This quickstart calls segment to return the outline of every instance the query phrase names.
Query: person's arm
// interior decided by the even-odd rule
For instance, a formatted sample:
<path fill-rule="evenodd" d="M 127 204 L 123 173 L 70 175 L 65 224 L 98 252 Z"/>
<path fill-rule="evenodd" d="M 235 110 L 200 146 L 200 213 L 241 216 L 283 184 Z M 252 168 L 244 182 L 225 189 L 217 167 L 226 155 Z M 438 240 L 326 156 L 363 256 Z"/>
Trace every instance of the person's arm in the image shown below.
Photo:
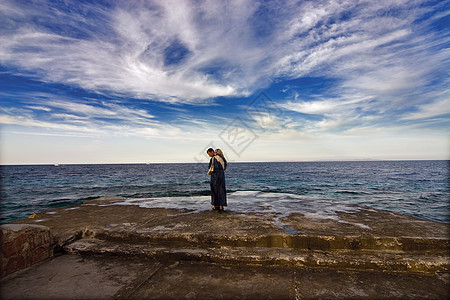
<path fill-rule="evenodd" d="M 208 175 L 211 175 L 214 171 L 214 157 L 212 157 L 210 161 Z"/>

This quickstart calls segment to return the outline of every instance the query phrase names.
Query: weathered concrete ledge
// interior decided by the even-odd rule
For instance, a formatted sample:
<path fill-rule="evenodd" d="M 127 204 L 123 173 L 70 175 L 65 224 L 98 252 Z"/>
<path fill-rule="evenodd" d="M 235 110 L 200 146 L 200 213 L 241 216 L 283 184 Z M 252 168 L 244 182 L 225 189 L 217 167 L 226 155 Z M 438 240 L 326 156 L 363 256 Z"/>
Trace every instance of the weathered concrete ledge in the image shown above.
<path fill-rule="evenodd" d="M 169 262 L 133 257 L 98 255 L 88 256 L 62 255 L 50 259 L 13 274 L 1 280 L 1 299 L 134 299 L 273 299 L 390 299 L 448 299 L 449 293 L 448 284 L 450 277 L 446 274 L 429 275 L 402 273 L 339 271 L 327 269 L 315 269 L 281 266 L 246 265 L 209 263 L 182 260 Z"/>
<path fill-rule="evenodd" d="M 2 247 L 2 253 L 17 254 L 31 245 L 22 238 L 18 239 L 14 228 L 30 228 L 47 234 L 40 244 L 49 254 L 56 253 L 60 254 L 2 278 L 0 299 L 143 299 L 147 298 L 158 299 L 260 299 L 264 298 L 281 299 L 345 299 L 349 298 L 386 299 L 448 299 L 450 285 L 448 224 L 433 222 L 369 208 L 357 210 L 352 213 L 339 213 L 336 219 L 311 218 L 299 213 L 286 216 L 267 213 L 239 213 L 229 210 L 222 214 L 210 211 L 194 212 L 181 209 L 150 209 L 113 204 L 124 200 L 120 198 L 99 198 L 74 207 L 56 209 L 36 214 L 31 218 L 8 224 L 16 237 L 14 247 Z"/>
<path fill-rule="evenodd" d="M 1 226 L 0 232 L 1 248 L 1 276 L 3 277 L 16 271 L 30 266 L 53 255 L 53 238 L 48 227 L 39 225 L 19 224 L 7 224 Z"/>
<path fill-rule="evenodd" d="M 450 267 L 449 254 L 448 224 L 428 221 L 384 211 L 372 209 L 362 209 L 353 213 L 339 213 L 339 220 L 310 218 L 297 213 L 281 218 L 278 214 L 260 213 L 245 214 L 228 211 L 222 214 L 210 211 L 194 213 L 185 210 L 163 209 L 147 209 L 136 206 L 113 205 L 123 198 L 99 198 L 75 207 L 58 209 L 40 213 L 33 218 L 15 222 L 22 224 L 41 224 L 50 228 L 55 238 L 53 245 L 55 251 L 83 254 L 106 254 L 143 256 L 169 260 L 178 259 L 212 262 L 235 262 L 241 264 L 289 265 L 312 268 L 327 268 L 345 270 L 365 270 L 385 272 L 408 272 L 425 273 L 448 272 Z"/>

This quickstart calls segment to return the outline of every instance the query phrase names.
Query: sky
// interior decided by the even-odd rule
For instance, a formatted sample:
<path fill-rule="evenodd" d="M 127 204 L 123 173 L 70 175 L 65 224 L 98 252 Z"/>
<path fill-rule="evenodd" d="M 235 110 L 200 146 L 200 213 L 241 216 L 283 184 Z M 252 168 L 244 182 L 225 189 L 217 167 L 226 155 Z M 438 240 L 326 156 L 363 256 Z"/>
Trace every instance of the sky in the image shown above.
<path fill-rule="evenodd" d="M 142 163 L 207 162 L 206 148 L 221 148 L 230 162 L 276 161 L 450 159 L 450 85 L 450 1 L 385 0 L 297 1 L 161 1 L 38 1 L 2 0 L 0 4 L 0 164 Z"/>

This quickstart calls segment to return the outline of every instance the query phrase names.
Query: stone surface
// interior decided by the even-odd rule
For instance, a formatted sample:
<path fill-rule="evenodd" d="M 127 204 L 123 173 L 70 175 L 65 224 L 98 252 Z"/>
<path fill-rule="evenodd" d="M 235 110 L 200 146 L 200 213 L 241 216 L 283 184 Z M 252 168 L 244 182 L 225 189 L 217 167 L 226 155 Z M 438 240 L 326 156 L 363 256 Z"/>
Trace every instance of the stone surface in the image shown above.
<path fill-rule="evenodd" d="M 400 273 L 390 274 L 374 272 L 362 272 L 271 266 L 246 265 L 184 261 L 163 261 L 107 256 L 98 256 L 80 257 L 76 255 L 63 255 L 49 259 L 6 277 L 1 280 L 1 299 L 157 299 L 372 299 L 447 299 L 449 295 L 448 290 L 449 278 L 448 274 L 423 275 Z"/>
<path fill-rule="evenodd" d="M 126 298 L 153 273 L 161 267 L 157 261 L 153 262 L 94 257 L 90 258 L 83 258 L 72 255 L 64 255 L 49 259 L 24 270 L 15 273 L 1 280 L 1 299 L 110 299 L 114 297 L 121 298 Z"/>
<path fill-rule="evenodd" d="M 57 209 L 36 214 L 34 218 L 13 222 L 17 224 L 39 224 L 47 226 L 54 235 L 53 245 L 56 252 L 64 254 L 5 277 L 2 281 L 3 298 L 55 298 L 95 298 L 206 299 L 252 299 L 367 298 L 378 299 L 383 298 L 444 299 L 449 296 L 449 224 L 429 221 L 368 208 L 364 208 L 348 213 L 339 212 L 337 218 L 314 218 L 297 213 L 287 216 L 274 213 L 239 213 L 229 210 L 221 214 L 211 211 L 196 212 L 180 209 L 148 209 L 130 205 L 114 205 L 123 198 L 99 198 L 74 207 Z M 6 243 L 2 251 L 10 256 L 17 251 L 12 245 Z M 55 289 L 43 288 L 48 282 L 54 284 Z M 18 234 L 16 240 L 26 240 L 25 236 Z M 59 294 L 65 288 L 70 294 Z"/>
<path fill-rule="evenodd" d="M 197 261 L 221 263 L 232 263 L 244 265 L 249 264 L 258 264 L 270 266 L 276 265 L 309 268 L 323 268 L 339 270 L 357 270 L 391 272 L 429 273 L 448 272 L 449 262 L 445 253 L 435 253 L 431 255 L 427 253 L 411 253 L 400 251 L 358 251 L 350 250 L 328 251 L 315 251 L 289 248 L 267 247 L 232 247 L 228 246 L 212 247 L 201 246 L 197 247 L 185 245 L 181 246 L 167 244 L 143 243 L 138 244 L 120 243 L 102 240 L 85 238 L 67 245 L 65 248 L 68 253 L 81 254 L 85 256 L 94 255 L 134 256 L 163 260 L 171 260 L 175 259 L 189 261 Z"/>
<path fill-rule="evenodd" d="M 242 214 L 230 211 L 220 214 L 210 211 L 194 213 L 185 210 L 163 209 L 146 209 L 135 206 L 112 205 L 123 198 L 98 198 L 78 207 L 59 209 L 38 214 L 32 219 L 23 220 L 17 223 L 32 223 L 38 222 L 51 228 L 56 238 L 55 243 L 65 251 L 90 254 L 105 253 L 120 255 L 138 255 L 162 259 L 172 256 L 186 259 L 210 261 L 228 260 L 254 263 L 279 264 L 294 264 L 299 266 L 321 268 L 416 272 L 432 273 L 449 271 L 449 256 L 448 224 L 428 221 L 384 211 L 366 208 L 352 213 L 340 213 L 339 220 L 310 218 L 295 213 L 283 218 L 275 214 L 265 213 Z M 285 228 L 290 228 L 293 233 L 288 233 Z"/>
<path fill-rule="evenodd" d="M 233 246 L 263 246 L 305 248 L 315 247 L 319 250 L 332 249 L 354 249 L 425 251 L 440 251 L 449 249 L 449 224 L 423 220 L 375 209 L 364 209 L 351 213 L 340 213 L 340 220 L 311 218 L 295 213 L 280 220 L 280 216 L 269 213 L 234 213 L 231 209 L 222 214 L 210 211 L 192 213 L 186 210 L 164 209 L 147 209 L 136 206 L 121 206 L 112 204 L 123 199 L 122 198 L 101 198 L 85 202 L 83 205 L 70 208 L 57 209 L 37 214 L 34 219 L 27 219 L 16 222 L 18 224 L 41 224 L 49 227 L 58 242 L 62 244 L 80 238 L 82 234 L 89 235 L 106 235 L 112 240 L 116 235 L 119 240 L 126 237 L 127 241 L 132 242 L 147 236 L 174 243 L 174 237 L 179 236 L 182 243 L 190 238 L 197 243 L 214 244 Z"/>
<path fill-rule="evenodd" d="M 1 226 L 1 275 L 5 276 L 11 273 L 29 266 L 45 259 L 52 255 L 52 249 L 53 239 L 49 228 L 45 226 L 21 224 L 7 224 Z"/>

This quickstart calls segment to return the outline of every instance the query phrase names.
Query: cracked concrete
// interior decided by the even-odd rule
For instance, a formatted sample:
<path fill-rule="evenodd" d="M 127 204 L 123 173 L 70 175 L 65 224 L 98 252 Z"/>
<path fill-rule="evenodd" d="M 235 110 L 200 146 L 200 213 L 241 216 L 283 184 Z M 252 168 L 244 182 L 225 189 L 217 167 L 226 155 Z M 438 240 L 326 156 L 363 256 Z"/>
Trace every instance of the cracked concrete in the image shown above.
<path fill-rule="evenodd" d="M 20 224 L 40 224 L 48 227 L 54 238 L 54 252 L 62 254 L 7 276 L 1 280 L 2 299 L 147 299 L 311 299 L 322 298 L 331 299 L 354 298 L 383 299 L 446 299 L 449 295 L 449 251 L 448 224 L 428 221 L 374 209 L 362 209 L 349 213 L 340 213 L 339 220 L 312 218 L 298 213 L 282 217 L 273 213 L 238 213 L 230 211 L 220 214 L 210 211 L 192 213 L 185 210 L 149 208 L 115 205 L 123 198 L 99 198 L 69 209 L 57 209 L 36 214 L 34 218 L 13 222 Z"/>

